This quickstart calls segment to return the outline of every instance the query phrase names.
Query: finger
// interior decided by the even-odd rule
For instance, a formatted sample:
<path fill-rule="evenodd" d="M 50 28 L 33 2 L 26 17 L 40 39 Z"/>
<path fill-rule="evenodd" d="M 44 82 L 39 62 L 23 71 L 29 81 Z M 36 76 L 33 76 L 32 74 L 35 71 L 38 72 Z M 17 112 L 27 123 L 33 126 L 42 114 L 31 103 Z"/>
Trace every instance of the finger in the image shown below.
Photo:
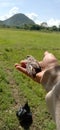
<path fill-rule="evenodd" d="M 24 68 L 26 68 L 26 62 L 27 64 L 26 60 L 22 60 L 20 63 L 20 65 Z"/>
<path fill-rule="evenodd" d="M 28 73 L 26 69 L 27 68 L 24 68 L 19 65 L 18 66 L 17 64 L 16 69 L 30 77 L 31 77 Z"/>
<path fill-rule="evenodd" d="M 39 64 L 41 68 L 41 72 L 43 69 L 44 71 L 45 65 L 43 61 L 40 61 Z"/>
<path fill-rule="evenodd" d="M 36 80 L 39 84 L 40 83 L 41 77 L 41 76 L 38 72 L 36 75 Z"/>
<path fill-rule="evenodd" d="M 39 61 L 39 65 L 41 66 L 42 65 L 42 61 Z"/>
<path fill-rule="evenodd" d="M 36 79 L 38 83 L 41 83 L 43 76 L 45 71 L 42 71 L 36 74 Z"/>
<path fill-rule="evenodd" d="M 50 53 L 47 51 L 45 51 L 44 53 L 44 57 L 45 56 Z"/>
<path fill-rule="evenodd" d="M 21 64 L 15 63 L 14 67 L 15 66 L 16 67 L 20 65 Z"/>
<path fill-rule="evenodd" d="M 17 69 L 22 72 L 26 74 L 27 73 L 26 69 L 20 66 L 21 65 L 17 65 L 15 66 L 16 68 Z"/>
<path fill-rule="evenodd" d="M 27 61 L 23 60 L 19 62 L 21 63 L 20 64 L 18 63 L 15 64 L 15 67 L 20 66 L 24 68 L 26 68 L 26 62 Z"/>
<path fill-rule="evenodd" d="M 16 69 L 28 76 L 35 81 L 37 82 L 39 81 L 35 79 L 37 78 L 33 78 L 33 76 L 29 75 L 26 69 L 26 68 L 21 67 L 20 65 L 16 63 L 15 65 Z"/>
<path fill-rule="evenodd" d="M 44 63 L 42 62 L 44 61 L 39 61 L 40 68 L 41 67 L 42 67 Z"/>

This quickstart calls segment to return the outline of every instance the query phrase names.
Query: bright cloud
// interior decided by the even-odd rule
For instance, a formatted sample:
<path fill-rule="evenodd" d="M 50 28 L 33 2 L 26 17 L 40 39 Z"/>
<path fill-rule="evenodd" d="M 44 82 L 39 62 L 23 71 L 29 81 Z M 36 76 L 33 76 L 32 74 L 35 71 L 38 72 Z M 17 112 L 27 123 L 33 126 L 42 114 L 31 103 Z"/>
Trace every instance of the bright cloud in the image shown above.
<path fill-rule="evenodd" d="M 18 7 L 14 7 L 8 12 L 9 13 L 4 16 L 0 16 L 0 20 L 4 20 L 8 18 L 17 13 L 19 13 L 19 8 Z"/>
<path fill-rule="evenodd" d="M 29 13 L 31 14 L 26 14 L 29 18 L 35 21 L 35 23 L 40 25 L 42 22 L 47 22 L 48 26 L 54 26 L 54 25 L 58 27 L 60 24 L 60 20 L 51 18 L 52 19 L 50 19 L 46 21 L 42 21 L 40 20 L 38 15 L 34 13 Z"/>
<path fill-rule="evenodd" d="M 38 15 L 34 13 L 29 13 L 25 15 L 27 15 L 27 16 L 35 21 L 38 17 Z"/>
<path fill-rule="evenodd" d="M 60 20 L 56 19 L 52 19 L 54 18 L 51 19 L 47 21 L 49 27 L 50 26 L 54 26 L 54 25 L 58 27 L 60 24 Z"/>
<path fill-rule="evenodd" d="M 9 12 L 10 17 L 11 16 L 19 12 L 19 8 L 17 7 L 13 7 Z"/>
<path fill-rule="evenodd" d="M 42 22 L 39 20 L 39 16 L 35 13 L 30 13 L 26 14 L 29 18 L 33 20 L 36 24 L 40 24 Z"/>

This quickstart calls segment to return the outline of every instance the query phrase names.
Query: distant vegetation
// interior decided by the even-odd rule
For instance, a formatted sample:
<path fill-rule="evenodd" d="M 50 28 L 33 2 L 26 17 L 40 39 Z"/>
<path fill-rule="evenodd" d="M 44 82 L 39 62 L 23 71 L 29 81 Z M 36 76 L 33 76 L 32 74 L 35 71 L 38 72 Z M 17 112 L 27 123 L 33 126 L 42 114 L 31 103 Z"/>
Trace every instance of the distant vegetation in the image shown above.
<path fill-rule="evenodd" d="M 0 28 L 11 28 L 20 29 L 24 30 L 22 29 L 27 30 L 32 30 L 41 31 L 50 32 L 57 31 L 55 32 L 60 32 L 60 25 L 59 27 L 55 26 L 49 27 L 45 27 L 41 25 L 35 24 L 24 24 L 21 26 L 17 25 L 15 26 L 11 26 L 3 24 L 2 26 L 0 23 Z"/>
<path fill-rule="evenodd" d="M 35 22 L 34 21 L 30 19 L 26 16 L 24 14 L 18 13 L 20 14 L 16 14 L 8 19 L 4 20 L 5 21 L 0 21 L 0 28 L 14 28 L 18 29 L 31 30 L 45 31 L 55 31 L 59 32 L 60 30 L 60 24 L 59 27 L 55 26 L 55 25 L 51 27 L 48 26 L 46 22 L 42 22 L 41 25 L 35 24 Z"/>
<path fill-rule="evenodd" d="M 60 25 L 59 27 L 55 26 L 49 27 L 44 27 L 46 26 L 36 24 L 30 25 L 25 24 L 23 27 L 18 27 L 19 30 L 20 28 L 23 29 L 27 30 L 31 30 L 44 31 L 58 31 L 56 32 L 60 31 Z M 17 28 L 17 27 L 16 26 L 16 28 Z"/>

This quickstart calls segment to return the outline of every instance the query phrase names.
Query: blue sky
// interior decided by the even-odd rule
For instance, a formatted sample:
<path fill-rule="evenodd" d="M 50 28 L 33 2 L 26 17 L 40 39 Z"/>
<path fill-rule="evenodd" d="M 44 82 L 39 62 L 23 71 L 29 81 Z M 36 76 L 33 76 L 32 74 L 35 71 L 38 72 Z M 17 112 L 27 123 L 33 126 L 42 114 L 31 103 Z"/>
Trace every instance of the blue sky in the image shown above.
<path fill-rule="evenodd" d="M 17 13 L 22 13 L 26 15 L 30 18 L 33 19 L 36 23 L 40 24 L 42 22 L 47 22 L 50 26 L 52 25 L 56 25 L 57 27 L 60 23 L 60 0 L 0 0 L 0 20 L 4 20 L 4 19 L 8 18 Z"/>

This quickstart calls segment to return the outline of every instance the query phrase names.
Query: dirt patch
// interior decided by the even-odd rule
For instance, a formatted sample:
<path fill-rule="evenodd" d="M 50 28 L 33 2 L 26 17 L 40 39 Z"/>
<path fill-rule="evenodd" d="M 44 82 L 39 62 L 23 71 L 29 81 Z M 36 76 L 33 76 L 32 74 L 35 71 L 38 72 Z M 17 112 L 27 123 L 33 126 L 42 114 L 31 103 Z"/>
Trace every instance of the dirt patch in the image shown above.
<path fill-rule="evenodd" d="M 7 69 L 8 80 L 10 85 L 10 90 L 11 88 L 12 95 L 14 99 L 14 109 L 18 108 L 20 105 L 20 98 L 19 89 L 18 91 L 19 86 L 17 86 L 14 78 L 12 74 L 12 71 L 9 69 Z"/>

